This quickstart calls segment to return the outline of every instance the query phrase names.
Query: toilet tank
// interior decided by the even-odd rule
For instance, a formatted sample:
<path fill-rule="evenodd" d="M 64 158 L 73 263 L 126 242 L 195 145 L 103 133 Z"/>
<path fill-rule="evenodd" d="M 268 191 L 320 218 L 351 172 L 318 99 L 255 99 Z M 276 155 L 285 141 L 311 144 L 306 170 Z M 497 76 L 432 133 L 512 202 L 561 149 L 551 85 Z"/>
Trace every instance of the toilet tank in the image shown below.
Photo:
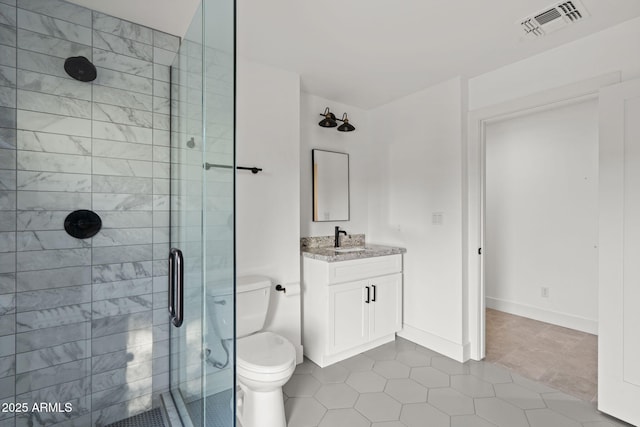
<path fill-rule="evenodd" d="M 236 336 L 241 337 L 246 336 L 263 329 L 265 323 L 268 310 L 272 282 L 268 277 L 253 275 L 251 276 L 241 276 L 236 279 Z"/>

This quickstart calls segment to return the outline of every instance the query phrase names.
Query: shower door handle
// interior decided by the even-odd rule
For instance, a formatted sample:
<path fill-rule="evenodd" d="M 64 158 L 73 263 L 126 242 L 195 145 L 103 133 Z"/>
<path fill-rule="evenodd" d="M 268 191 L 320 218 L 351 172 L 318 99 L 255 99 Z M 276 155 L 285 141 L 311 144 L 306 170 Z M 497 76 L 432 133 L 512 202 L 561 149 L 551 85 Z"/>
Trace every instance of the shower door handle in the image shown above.
<path fill-rule="evenodd" d="M 175 316 L 173 320 L 174 326 L 179 327 L 182 325 L 184 317 L 184 260 L 182 251 L 178 249 L 174 249 L 176 254 L 175 259 L 175 277 L 176 289 L 175 312 Z"/>
<path fill-rule="evenodd" d="M 181 250 L 175 248 L 171 248 L 169 256 L 169 260 L 168 279 L 169 283 L 168 290 L 168 308 L 173 325 L 179 327 L 182 325 L 184 316 L 184 259 Z"/>

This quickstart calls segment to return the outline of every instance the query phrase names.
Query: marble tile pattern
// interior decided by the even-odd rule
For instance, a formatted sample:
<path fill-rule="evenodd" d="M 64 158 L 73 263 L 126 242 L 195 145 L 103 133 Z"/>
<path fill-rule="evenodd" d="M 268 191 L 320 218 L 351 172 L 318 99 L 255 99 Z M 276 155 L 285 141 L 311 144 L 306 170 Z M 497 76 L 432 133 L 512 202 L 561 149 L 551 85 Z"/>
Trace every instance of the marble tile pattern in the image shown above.
<path fill-rule="evenodd" d="M 581 400 L 543 384 L 528 379 L 503 367 L 484 361 L 472 361 L 462 364 L 421 346 L 401 338 L 322 369 L 307 359 L 297 367 L 292 377 L 283 387 L 287 427 L 551 427 L 586 427 L 590 426 L 613 427 L 630 425 L 599 412 L 592 402 Z"/>
<path fill-rule="evenodd" d="M 300 242 L 301 249 L 306 249 L 334 247 L 335 241 L 335 236 L 316 236 L 312 237 L 301 237 Z M 350 247 L 365 246 L 365 234 L 348 234 L 340 236 L 340 245 L 346 247 Z"/>
<path fill-rule="evenodd" d="M 168 251 L 169 204 L 159 202 L 168 196 L 169 151 L 168 146 L 168 108 L 160 113 L 155 106 L 169 106 L 169 66 L 180 45 L 179 38 L 59 0 L 0 0 L 0 402 L 71 402 L 74 409 L 69 413 L 0 414 L 0 426 L 103 426 L 151 408 L 168 386 L 168 317 L 166 313 L 166 258 Z M 103 228 L 97 236 L 82 241 L 65 234 L 62 221 L 74 209 L 94 209 L 103 219 Z M 92 83 L 77 82 L 63 72 L 64 59 L 76 55 L 86 56 L 97 66 L 98 78 Z"/>
<path fill-rule="evenodd" d="M 17 323 L 16 264 L 16 204 L 17 176 L 16 172 L 17 146 L 16 130 L 17 84 L 16 56 L 17 48 L 17 12 L 16 3 L 4 3 L 0 4 L 0 402 L 12 402 L 16 393 L 16 341 Z M 15 414 L 0 412 L 0 425 L 15 425 Z"/>
<path fill-rule="evenodd" d="M 406 253 L 406 249 L 404 248 L 381 245 L 366 244 L 362 246 L 342 246 L 341 249 L 354 249 L 354 251 L 344 252 L 339 251 L 340 248 L 329 247 L 309 248 L 304 248 L 301 250 L 302 256 L 327 262 L 336 262 L 352 260 L 375 257 Z"/>

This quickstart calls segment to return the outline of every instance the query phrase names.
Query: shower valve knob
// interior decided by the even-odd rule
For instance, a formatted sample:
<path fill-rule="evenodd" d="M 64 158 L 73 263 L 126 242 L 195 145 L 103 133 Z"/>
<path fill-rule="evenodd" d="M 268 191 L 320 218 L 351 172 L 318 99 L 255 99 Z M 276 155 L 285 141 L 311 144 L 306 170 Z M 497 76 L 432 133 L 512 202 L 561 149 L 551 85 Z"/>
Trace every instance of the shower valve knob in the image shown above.
<path fill-rule="evenodd" d="M 102 224 L 101 218 L 94 212 L 89 210 L 76 210 L 67 216 L 64 221 L 64 227 L 68 234 L 75 238 L 82 239 L 90 238 L 96 235 L 100 231 Z"/>

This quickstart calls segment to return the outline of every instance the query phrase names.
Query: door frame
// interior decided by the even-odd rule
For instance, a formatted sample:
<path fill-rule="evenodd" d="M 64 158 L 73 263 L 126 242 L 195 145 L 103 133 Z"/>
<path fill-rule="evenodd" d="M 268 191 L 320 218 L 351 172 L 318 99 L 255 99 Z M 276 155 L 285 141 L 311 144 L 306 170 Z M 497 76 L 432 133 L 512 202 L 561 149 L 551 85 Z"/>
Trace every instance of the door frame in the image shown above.
<path fill-rule="evenodd" d="M 635 118 L 627 115 L 629 100 L 640 100 L 640 79 L 632 78 L 620 84 L 601 91 L 600 134 L 603 142 L 600 147 L 601 181 L 600 198 L 603 202 L 600 209 L 600 241 L 601 255 L 599 265 L 599 276 L 602 283 L 607 283 L 599 291 L 600 303 L 599 310 L 602 316 L 600 327 L 598 369 L 598 409 L 633 425 L 640 425 L 640 412 L 637 405 L 640 395 L 640 384 L 636 370 L 630 367 L 635 360 L 633 352 L 637 352 L 635 337 L 628 336 L 634 329 L 634 321 L 626 318 L 629 313 L 636 311 L 634 305 L 638 297 L 632 289 L 635 285 L 633 274 L 634 256 L 637 248 L 627 246 L 635 241 L 636 225 L 633 220 L 637 206 L 634 202 L 637 180 L 637 175 L 633 175 L 638 156 L 637 141 L 628 137 L 634 133 L 626 126 Z"/>
<path fill-rule="evenodd" d="M 495 105 L 471 111 L 468 115 L 467 150 L 467 199 L 467 237 L 466 246 L 467 250 L 466 265 L 468 284 L 468 317 L 469 357 L 474 360 L 482 360 L 485 356 L 485 341 L 486 337 L 485 322 L 485 276 L 484 259 L 479 251 L 484 248 L 485 238 L 485 129 L 487 123 L 537 112 L 590 99 L 597 99 L 600 89 L 621 82 L 621 72 L 613 72 L 587 80 L 541 92 Z"/>

